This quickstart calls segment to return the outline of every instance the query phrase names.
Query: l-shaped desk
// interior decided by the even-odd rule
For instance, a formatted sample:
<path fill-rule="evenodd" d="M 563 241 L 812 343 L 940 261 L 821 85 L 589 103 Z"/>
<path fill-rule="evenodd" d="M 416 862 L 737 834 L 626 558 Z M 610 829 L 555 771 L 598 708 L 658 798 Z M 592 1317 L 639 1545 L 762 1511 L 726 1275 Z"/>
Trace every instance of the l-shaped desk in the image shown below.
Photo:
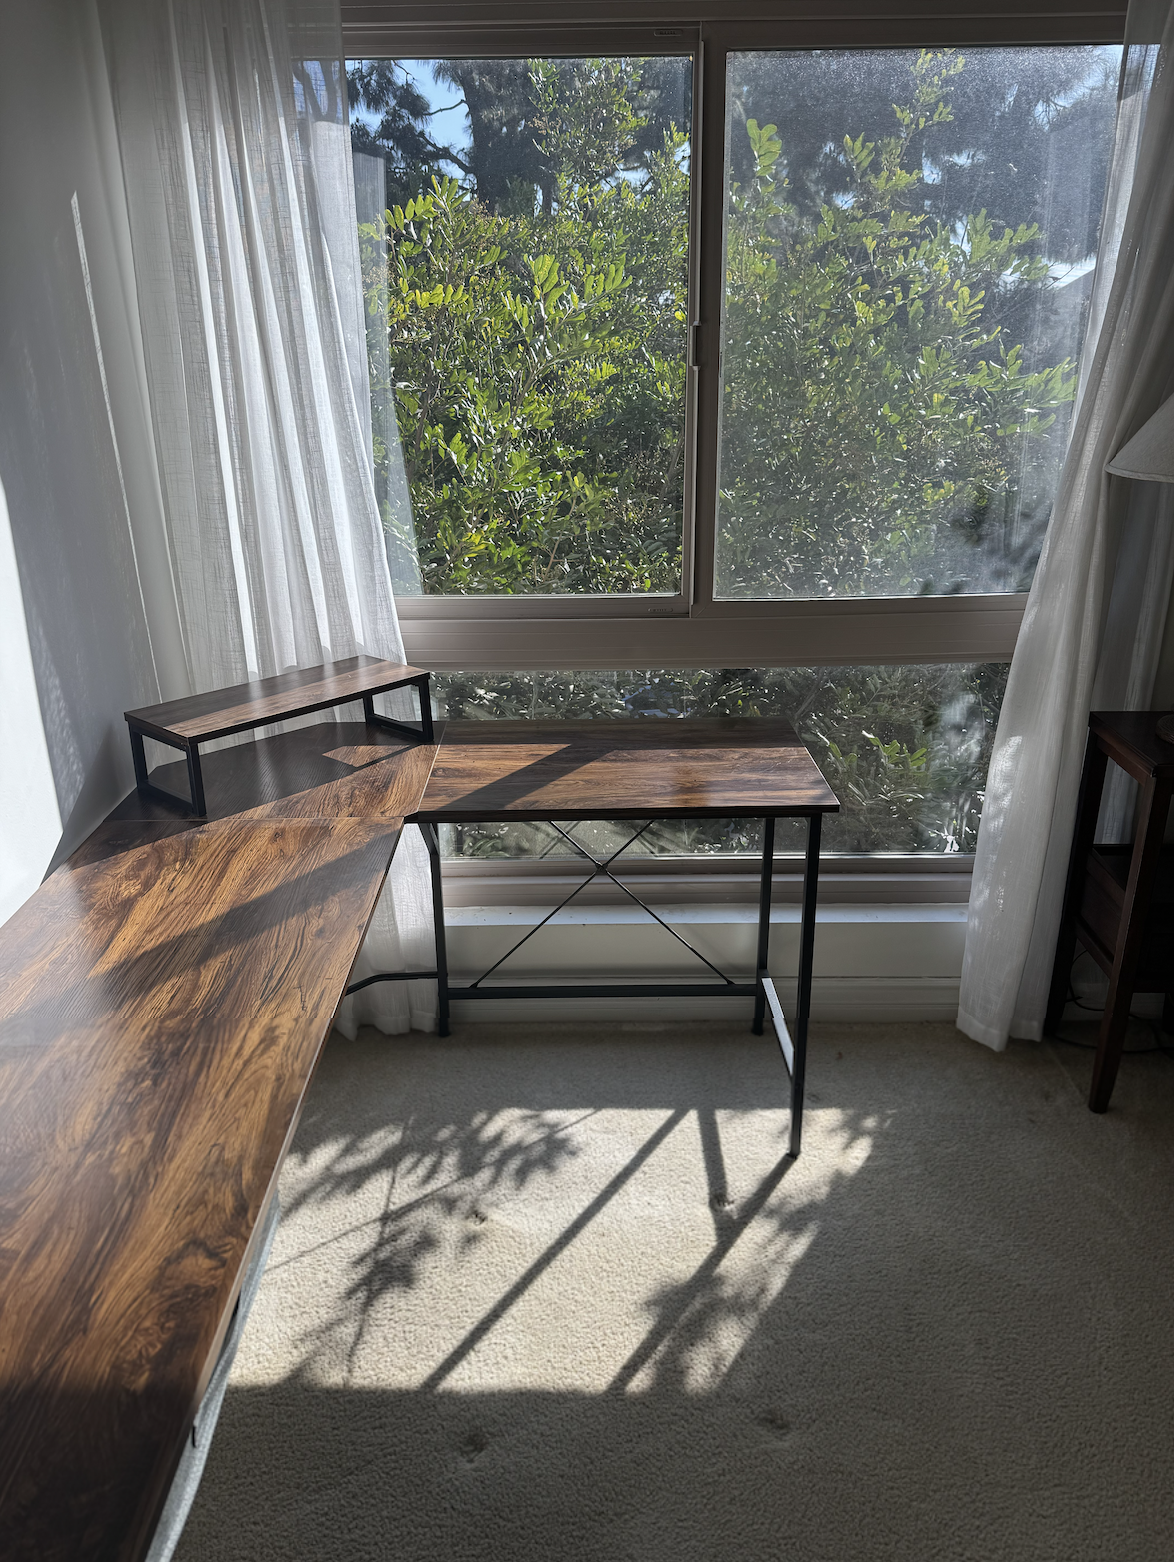
<path fill-rule="evenodd" d="M 611 816 L 804 815 L 812 822 L 796 1029 L 790 1066 L 797 1150 L 820 817 L 838 804 L 806 752 L 785 723 L 709 723 L 694 735 L 679 721 L 574 724 L 506 731 L 492 723 L 451 724 L 438 744 L 411 740 L 379 723 L 329 721 L 203 757 L 204 817 L 180 817 L 174 803 L 148 792 L 133 792 L 0 930 L 0 1554 L 9 1562 L 131 1562 L 145 1553 L 222 1342 L 311 1079 L 407 818 L 432 834 L 446 818 L 603 817 L 607 791 L 644 754 L 644 783 Z M 756 1030 L 768 1006 L 782 1042 L 787 1030 L 765 970 L 770 891 L 769 825 L 756 979 L 697 984 L 756 997 Z M 440 983 L 446 985 L 438 856 L 434 856 Z M 153 773 L 162 789 L 183 788 L 184 762 Z"/>

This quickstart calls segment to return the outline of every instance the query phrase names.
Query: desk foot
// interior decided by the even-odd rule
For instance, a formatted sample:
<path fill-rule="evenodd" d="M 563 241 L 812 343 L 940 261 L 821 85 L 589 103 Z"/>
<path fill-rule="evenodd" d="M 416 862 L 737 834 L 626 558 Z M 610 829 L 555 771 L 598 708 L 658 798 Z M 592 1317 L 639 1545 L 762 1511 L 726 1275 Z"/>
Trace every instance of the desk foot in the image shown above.
<path fill-rule="evenodd" d="M 773 981 L 769 976 L 763 975 L 761 981 L 775 1034 L 791 1084 L 790 1100 L 791 1124 L 789 1154 L 797 1158 L 800 1152 L 802 1121 L 806 1039 L 804 1029 L 801 1042 L 797 1045 L 791 1037 Z"/>

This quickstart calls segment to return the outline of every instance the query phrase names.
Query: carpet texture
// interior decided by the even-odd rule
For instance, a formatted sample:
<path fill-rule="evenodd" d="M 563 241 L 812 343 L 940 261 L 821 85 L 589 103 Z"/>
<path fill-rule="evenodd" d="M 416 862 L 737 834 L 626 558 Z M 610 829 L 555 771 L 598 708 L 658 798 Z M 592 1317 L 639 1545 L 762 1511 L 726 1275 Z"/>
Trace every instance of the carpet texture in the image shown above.
<path fill-rule="evenodd" d="M 1127 1058 L 1110 1115 L 1095 1118 L 1083 1105 L 1092 1055 L 1051 1044 L 1019 1044 L 997 1057 L 946 1026 L 815 1026 L 803 1156 L 786 1159 L 785 1077 L 773 1043 L 732 1024 L 687 1026 L 467 1026 L 456 1038 L 332 1039 L 281 1180 L 282 1225 L 232 1373 L 222 1417 L 176 1562 L 386 1558 L 388 1562 L 734 1562 L 1163 1562 L 1174 1555 L 1174 1368 L 1170 1347 L 1174 1279 L 1174 1063 L 1163 1054 Z"/>

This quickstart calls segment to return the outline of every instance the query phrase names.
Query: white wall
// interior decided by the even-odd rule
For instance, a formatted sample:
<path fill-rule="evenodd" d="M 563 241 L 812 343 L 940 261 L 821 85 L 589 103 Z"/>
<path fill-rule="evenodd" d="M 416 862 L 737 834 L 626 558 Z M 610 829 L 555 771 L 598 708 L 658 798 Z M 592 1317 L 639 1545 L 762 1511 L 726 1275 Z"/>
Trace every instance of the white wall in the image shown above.
<path fill-rule="evenodd" d="M 831 905 L 818 912 L 812 1002 L 814 1017 L 844 1020 L 952 1020 L 956 1014 L 966 919 L 965 905 Z M 494 976 L 494 982 L 621 981 L 709 981 L 713 974 L 636 907 L 576 906 L 561 912 Z M 753 1001 L 699 998 L 455 1001 L 453 1017 L 463 1022 L 526 1019 L 686 1019 L 722 1015 L 749 1018 Z M 491 908 L 452 907 L 446 919 L 449 966 L 454 983 L 474 980 L 540 921 L 541 908 L 496 906 Z M 727 904 L 658 910 L 679 935 L 736 980 L 747 980 L 755 965 L 757 907 Z M 799 906 L 776 904 L 773 910 L 770 965 L 786 1013 L 792 1014 L 799 939 Z"/>
<path fill-rule="evenodd" d="M 0 830 L 0 923 L 37 887 L 45 864 L 51 857 L 61 834 L 61 821 L 44 732 L 5 495 L 0 486 L 0 820 L 13 822 Z"/>
<path fill-rule="evenodd" d="M 0 921 L 34 888 L 54 856 L 69 852 L 133 782 L 122 710 L 186 689 L 182 652 L 168 603 L 167 570 L 142 378 L 119 167 L 94 7 L 88 0 L 41 0 L 0 8 L 0 54 L 8 64 L 0 109 L 0 480 L 7 502 L 7 536 L 0 536 L 0 610 L 6 613 L 0 649 L 0 804 Z M 145 611 L 140 570 L 149 576 L 152 621 Z"/>

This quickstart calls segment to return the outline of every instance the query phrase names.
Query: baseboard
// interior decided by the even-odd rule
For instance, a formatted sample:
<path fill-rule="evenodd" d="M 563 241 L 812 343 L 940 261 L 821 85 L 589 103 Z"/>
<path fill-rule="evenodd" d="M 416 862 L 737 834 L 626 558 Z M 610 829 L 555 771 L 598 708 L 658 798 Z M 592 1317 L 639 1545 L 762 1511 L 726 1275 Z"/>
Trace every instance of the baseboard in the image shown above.
<path fill-rule="evenodd" d="M 452 1016 L 455 1023 L 546 1021 L 621 1023 L 673 1022 L 717 1018 L 752 1018 L 752 1000 L 700 999 L 670 999 L 652 997 L 628 999 L 556 1000 L 550 999 L 453 1002 Z M 814 979 L 812 993 L 812 1019 L 866 1022 L 953 1021 L 957 1011 L 959 982 L 956 978 L 826 978 Z M 780 995 L 786 1012 L 793 1012 L 794 997 L 785 980 L 779 980 Z"/>
<path fill-rule="evenodd" d="M 568 1000 L 503 1000 L 495 1002 L 453 1002 L 452 1015 L 455 1023 L 549 1021 L 616 1023 L 678 1022 L 719 1018 L 751 1018 L 752 1000 L 649 998 L 630 999 Z M 812 1019 L 844 1022 L 953 1022 L 957 1013 L 960 982 L 955 978 L 827 978 L 813 980 Z M 1138 994 L 1130 1009 L 1137 1019 L 1159 1020 L 1162 1013 L 1162 995 Z M 1097 1022 L 1101 1015 L 1069 1003 L 1063 1017 L 1065 1024 Z M 793 998 L 784 979 L 779 982 L 785 1010 L 793 1013 Z"/>

